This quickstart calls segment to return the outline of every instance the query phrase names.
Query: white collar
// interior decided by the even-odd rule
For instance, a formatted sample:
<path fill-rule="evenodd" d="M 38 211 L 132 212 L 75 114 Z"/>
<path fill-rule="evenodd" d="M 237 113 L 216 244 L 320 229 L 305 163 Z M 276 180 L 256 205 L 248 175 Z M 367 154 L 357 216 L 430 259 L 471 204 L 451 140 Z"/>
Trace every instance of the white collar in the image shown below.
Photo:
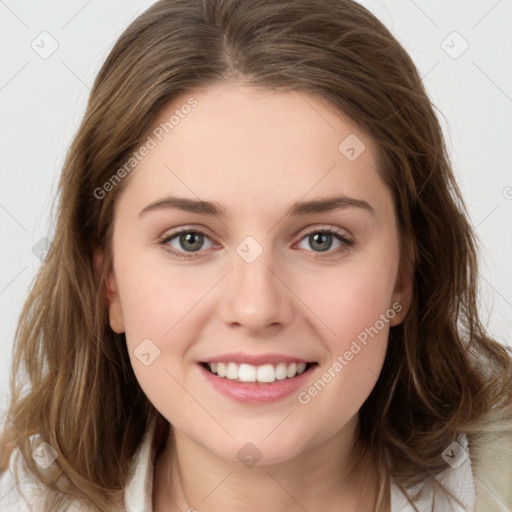
<path fill-rule="evenodd" d="M 447 469 L 435 476 L 435 480 L 443 484 L 463 505 L 449 499 L 445 493 L 431 481 L 427 482 L 423 493 L 414 502 L 421 512 L 433 510 L 437 512 L 473 512 L 475 508 L 476 495 L 470 455 L 466 435 L 461 435 L 457 444 L 453 443 L 444 451 L 442 456 L 447 464 Z M 400 488 L 392 481 L 391 486 L 391 511 L 414 512 L 413 508 Z M 414 495 L 422 485 L 418 485 L 409 490 L 408 495 L 414 499 Z"/>
<path fill-rule="evenodd" d="M 132 475 L 125 489 L 124 495 L 125 499 L 125 508 L 126 512 L 152 512 L 152 494 L 153 490 L 154 458 L 154 454 L 152 448 L 155 429 L 155 423 L 146 431 L 140 446 L 134 456 L 133 471 Z"/>

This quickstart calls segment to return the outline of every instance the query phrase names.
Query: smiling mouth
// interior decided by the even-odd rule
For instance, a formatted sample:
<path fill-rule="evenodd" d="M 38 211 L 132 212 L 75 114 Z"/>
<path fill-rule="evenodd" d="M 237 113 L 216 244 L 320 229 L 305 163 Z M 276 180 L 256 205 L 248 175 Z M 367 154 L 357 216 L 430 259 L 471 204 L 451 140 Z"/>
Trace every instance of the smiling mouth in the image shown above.
<path fill-rule="evenodd" d="M 203 362 L 199 364 L 204 367 L 209 372 L 221 378 L 243 383 L 256 383 L 269 384 L 276 381 L 292 379 L 308 371 L 319 364 L 315 362 L 309 363 L 289 363 L 267 364 L 256 366 L 244 363 L 240 364 L 232 362 Z"/>

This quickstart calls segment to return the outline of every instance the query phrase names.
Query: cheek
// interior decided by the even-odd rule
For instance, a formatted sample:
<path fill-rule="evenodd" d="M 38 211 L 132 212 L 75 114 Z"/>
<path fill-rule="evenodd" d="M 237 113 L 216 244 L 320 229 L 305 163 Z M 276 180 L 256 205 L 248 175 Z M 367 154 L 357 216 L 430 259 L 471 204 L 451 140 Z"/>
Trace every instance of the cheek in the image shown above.
<path fill-rule="evenodd" d="M 380 261 L 356 262 L 342 266 L 328 273 L 317 273 L 309 279 L 303 277 L 297 284 L 298 293 L 319 321 L 325 325 L 323 330 L 326 334 L 326 339 L 330 339 L 334 345 L 338 344 L 340 348 L 367 328 L 373 326 L 383 315 L 394 316 L 395 312 L 392 308 L 392 297 L 396 272 L 395 260 L 382 258 Z"/>
<path fill-rule="evenodd" d="M 172 269 L 168 266 L 143 263 L 143 259 L 135 257 L 121 263 L 119 270 L 122 307 L 125 324 L 127 347 L 133 369 L 140 386 L 156 407 L 162 411 L 178 410 L 182 407 L 183 391 L 178 382 L 183 382 L 186 376 L 183 363 L 186 359 L 187 351 L 197 338 L 197 320 L 207 302 L 206 295 L 218 279 L 215 275 L 182 269 Z M 169 396 L 174 396 L 171 404 Z"/>
<path fill-rule="evenodd" d="M 308 387 L 300 391 L 298 400 L 305 411 L 314 411 L 315 416 L 328 420 L 333 432 L 358 411 L 374 387 L 380 374 L 387 350 L 390 322 L 397 312 L 390 306 L 390 280 L 377 279 L 378 273 L 372 275 L 362 272 L 353 273 L 337 282 L 331 279 L 325 281 L 324 293 L 320 293 L 316 286 L 304 292 L 311 300 L 308 305 L 315 314 L 317 331 L 323 333 L 319 340 L 324 346 L 326 358 L 321 361 L 322 369 Z"/>
<path fill-rule="evenodd" d="M 212 279 L 201 279 L 188 272 L 180 271 L 172 271 L 164 266 L 158 268 L 153 265 L 144 265 L 132 260 L 126 267 L 122 273 L 123 279 L 120 284 L 122 299 L 122 308 L 127 334 L 127 338 L 131 338 L 130 343 L 136 343 L 138 338 L 144 337 L 153 338 L 161 343 L 171 338 L 174 329 L 182 326 L 182 320 L 186 320 L 187 315 L 201 300 L 211 286 Z"/>
<path fill-rule="evenodd" d="M 312 401 L 320 408 L 327 407 L 323 413 L 340 422 L 348 412 L 356 412 L 372 390 L 381 371 L 387 350 L 390 322 L 398 312 L 392 307 L 392 296 L 396 273 L 398 252 L 391 247 L 386 252 L 376 251 L 342 264 L 332 272 L 324 274 L 317 273 L 315 278 L 301 280 L 300 295 L 314 314 L 309 316 L 317 331 L 322 333 L 321 340 L 325 349 L 326 359 L 322 361 L 323 368 L 312 388 L 304 391 L 304 402 Z M 334 402 L 339 406 L 329 410 Z"/>
<path fill-rule="evenodd" d="M 139 385 L 152 404 L 168 418 L 175 419 L 182 410 L 193 407 L 179 383 L 184 381 L 185 375 L 182 363 L 190 342 L 187 321 L 190 315 L 191 309 L 201 295 L 205 293 L 198 284 L 188 282 L 177 273 L 166 277 L 162 268 L 158 271 L 154 266 L 138 266 L 137 261 L 131 261 L 130 272 L 125 272 L 122 284 L 122 306 L 126 330 L 126 341 L 132 367 Z"/>

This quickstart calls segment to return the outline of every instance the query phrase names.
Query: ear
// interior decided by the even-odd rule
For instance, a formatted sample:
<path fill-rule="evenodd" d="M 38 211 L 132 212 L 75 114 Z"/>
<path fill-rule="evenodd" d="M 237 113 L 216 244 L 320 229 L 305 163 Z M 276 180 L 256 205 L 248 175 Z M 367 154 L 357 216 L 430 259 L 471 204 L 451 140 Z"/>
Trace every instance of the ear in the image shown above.
<path fill-rule="evenodd" d="M 416 248 L 414 243 L 408 243 L 405 253 L 401 258 L 399 267 L 392 296 L 392 301 L 390 307 L 397 313 L 390 321 L 391 326 L 399 325 L 404 319 L 411 306 L 414 284 L 414 276 L 416 256 Z"/>
<path fill-rule="evenodd" d="M 111 268 L 108 272 L 106 279 L 105 297 L 108 305 L 110 326 L 115 333 L 122 333 L 125 331 L 123 314 L 119 296 L 117 283 L 113 268 Z M 104 271 L 105 263 L 105 256 L 103 248 L 98 248 L 94 250 L 93 262 L 94 266 L 94 273 L 100 282 Z"/>

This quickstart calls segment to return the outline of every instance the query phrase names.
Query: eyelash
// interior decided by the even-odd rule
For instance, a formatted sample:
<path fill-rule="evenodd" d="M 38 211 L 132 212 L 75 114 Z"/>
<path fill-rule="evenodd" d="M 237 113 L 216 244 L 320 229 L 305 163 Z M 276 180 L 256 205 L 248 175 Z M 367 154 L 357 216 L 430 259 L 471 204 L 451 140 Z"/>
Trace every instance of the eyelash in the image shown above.
<path fill-rule="evenodd" d="M 324 252 L 315 252 L 321 256 L 316 256 L 314 257 L 322 259 L 326 257 L 321 255 L 324 254 L 331 256 L 345 252 L 354 245 L 354 241 L 348 238 L 336 230 L 331 228 L 323 228 L 310 231 L 304 234 L 301 238 L 299 242 L 314 234 L 320 233 L 325 234 L 325 233 L 333 235 L 336 239 L 342 243 L 340 247 L 334 250 L 330 249 Z M 209 238 L 205 233 L 197 229 L 186 229 L 186 228 L 167 235 L 158 240 L 158 244 L 164 247 L 165 250 L 174 256 L 184 259 L 194 258 L 196 253 L 202 252 L 201 250 L 190 253 L 178 252 L 169 248 L 168 243 L 175 238 L 184 233 L 191 234 L 199 234 Z"/>

